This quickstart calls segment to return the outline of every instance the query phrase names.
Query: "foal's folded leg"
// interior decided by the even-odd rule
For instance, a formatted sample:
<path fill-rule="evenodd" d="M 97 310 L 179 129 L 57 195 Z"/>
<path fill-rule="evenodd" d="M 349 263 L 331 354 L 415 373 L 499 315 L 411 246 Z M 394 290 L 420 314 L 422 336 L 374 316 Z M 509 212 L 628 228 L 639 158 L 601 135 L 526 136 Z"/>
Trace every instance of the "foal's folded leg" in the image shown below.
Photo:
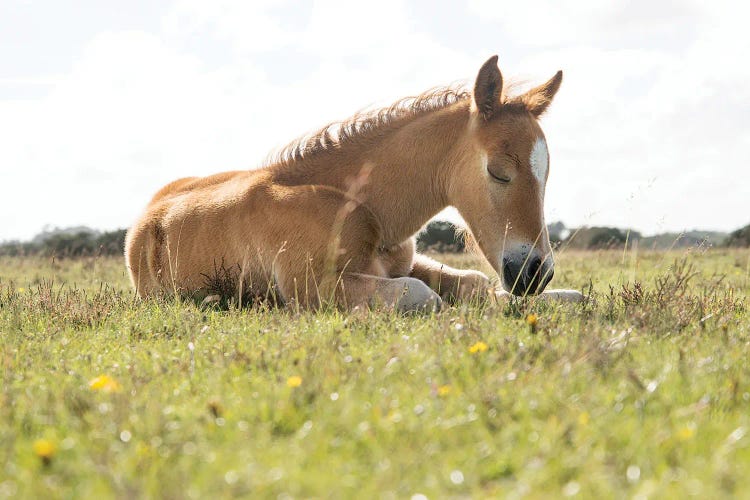
<path fill-rule="evenodd" d="M 426 283 L 441 296 L 443 300 L 451 302 L 469 300 L 475 298 L 484 299 L 491 286 L 489 278 L 483 273 L 478 271 L 456 269 L 441 263 L 422 254 L 415 253 L 412 270 L 410 275 Z"/>

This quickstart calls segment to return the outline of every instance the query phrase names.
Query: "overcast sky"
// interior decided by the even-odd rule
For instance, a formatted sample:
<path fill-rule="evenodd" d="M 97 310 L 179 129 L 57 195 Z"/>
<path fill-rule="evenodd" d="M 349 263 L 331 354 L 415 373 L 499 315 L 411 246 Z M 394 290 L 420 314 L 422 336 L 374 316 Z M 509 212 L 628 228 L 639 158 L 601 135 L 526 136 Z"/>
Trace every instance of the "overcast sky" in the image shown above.
<path fill-rule="evenodd" d="M 562 220 L 568 225 L 612 225 L 633 227 L 647 233 L 694 228 L 731 230 L 750 222 L 750 37 L 747 26 L 748 9 L 743 3 L 640 0 L 625 2 L 564 2 L 476 0 L 455 2 L 380 0 L 376 2 L 331 1 L 291 2 L 208 0 L 129 0 L 125 2 L 94 0 L 0 0 L 0 240 L 29 238 L 46 226 L 86 225 L 108 230 L 130 225 L 159 186 L 179 177 L 260 166 L 267 154 L 305 132 L 370 105 L 378 105 L 440 85 L 460 81 L 471 82 L 482 62 L 496 53 L 504 76 L 541 84 L 562 68 L 564 83 L 542 125 L 550 147 L 551 171 L 546 200 L 547 221 Z"/>

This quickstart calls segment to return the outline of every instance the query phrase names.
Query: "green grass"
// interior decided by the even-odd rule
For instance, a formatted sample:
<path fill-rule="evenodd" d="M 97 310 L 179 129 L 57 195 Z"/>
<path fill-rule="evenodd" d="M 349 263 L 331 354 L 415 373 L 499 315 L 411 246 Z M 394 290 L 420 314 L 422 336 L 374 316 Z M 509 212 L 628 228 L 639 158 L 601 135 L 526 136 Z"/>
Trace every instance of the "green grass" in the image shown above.
<path fill-rule="evenodd" d="M 0 497 L 169 497 L 359 497 L 407 498 L 419 493 L 431 497 L 628 497 L 743 496 L 750 490 L 750 316 L 746 303 L 750 290 L 750 250 L 686 253 L 561 253 L 553 286 L 584 289 L 593 295 L 587 305 L 527 304 L 452 307 L 432 316 L 406 317 L 383 313 L 306 312 L 263 309 L 216 311 L 174 301 L 135 301 L 120 259 L 45 260 L 36 258 L 0 258 Z M 113 378 L 116 391 L 92 390 L 90 381 L 101 374 Z M 46 462 L 33 448 L 39 439 L 55 447 Z M 480 266 L 473 258 L 453 256 L 449 263 Z M 539 317 L 535 330 L 526 321 L 531 312 Z M 488 346 L 487 351 L 469 352 L 480 341 Z M 290 387 L 290 376 L 302 379 L 299 387 Z"/>

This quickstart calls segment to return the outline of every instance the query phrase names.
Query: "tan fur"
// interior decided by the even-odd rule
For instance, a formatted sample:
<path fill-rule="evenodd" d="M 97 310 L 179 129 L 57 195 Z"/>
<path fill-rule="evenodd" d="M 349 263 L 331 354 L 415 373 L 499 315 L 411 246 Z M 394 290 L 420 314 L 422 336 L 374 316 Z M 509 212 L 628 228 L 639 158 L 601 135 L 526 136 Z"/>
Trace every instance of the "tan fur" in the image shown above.
<path fill-rule="evenodd" d="M 126 261 L 134 287 L 141 297 L 169 292 L 200 297 L 211 292 L 206 281 L 219 268 L 235 269 L 236 285 L 257 296 L 275 295 L 283 301 L 313 308 L 329 300 L 343 307 L 383 303 L 409 309 L 398 295 L 420 288 L 416 277 L 445 298 L 465 298 L 482 290 L 489 282 L 481 273 L 451 269 L 423 256 L 415 256 L 413 236 L 423 224 L 447 205 L 455 205 L 468 223 L 478 245 L 497 270 L 497 256 L 506 239 L 529 241 L 550 254 L 542 213 L 542 198 L 527 161 L 534 140 L 542 134 L 536 119 L 554 95 L 545 85 L 530 92 L 547 92 L 541 97 L 530 94 L 511 99 L 501 98 L 502 79 L 498 88 L 491 88 L 479 114 L 471 93 L 447 89 L 434 91 L 371 114 L 361 114 L 337 126 L 330 126 L 286 148 L 267 166 L 258 170 L 227 172 L 203 178 L 182 178 L 162 188 L 127 234 Z M 485 154 L 488 168 L 514 178 L 506 187 L 494 184 L 480 165 Z M 482 92 L 480 83 L 489 79 L 480 72 L 474 92 Z"/>

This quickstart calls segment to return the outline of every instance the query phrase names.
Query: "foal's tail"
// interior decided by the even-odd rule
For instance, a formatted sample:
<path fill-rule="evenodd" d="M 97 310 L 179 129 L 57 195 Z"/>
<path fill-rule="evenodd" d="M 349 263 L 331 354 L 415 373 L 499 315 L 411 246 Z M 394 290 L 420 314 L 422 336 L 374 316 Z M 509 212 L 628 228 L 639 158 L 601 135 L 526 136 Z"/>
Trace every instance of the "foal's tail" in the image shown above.
<path fill-rule="evenodd" d="M 127 232 L 125 244 L 125 258 L 131 281 L 138 295 L 143 298 L 153 294 L 160 289 L 160 279 L 163 267 L 163 252 L 165 233 L 161 223 L 157 220 L 151 220 L 144 223 L 138 223 Z"/>

